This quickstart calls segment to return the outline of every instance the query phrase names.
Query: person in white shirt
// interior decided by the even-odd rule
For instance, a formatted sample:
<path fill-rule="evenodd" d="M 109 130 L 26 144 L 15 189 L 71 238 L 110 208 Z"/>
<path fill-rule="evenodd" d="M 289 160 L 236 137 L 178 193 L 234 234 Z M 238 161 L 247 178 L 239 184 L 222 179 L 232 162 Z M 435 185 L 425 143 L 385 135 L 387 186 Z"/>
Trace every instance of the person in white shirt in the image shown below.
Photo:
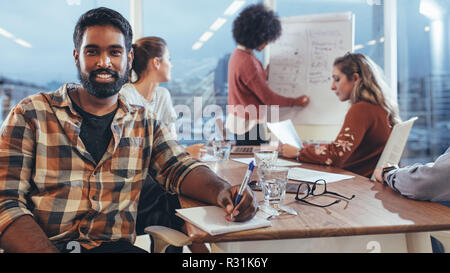
<path fill-rule="evenodd" d="M 134 57 L 132 65 L 132 69 L 138 79 L 123 86 L 120 93 L 131 104 L 139 105 L 152 110 L 158 120 L 167 125 L 174 136 L 177 135 L 175 123 L 177 116 L 172 103 L 171 95 L 167 89 L 159 86 L 159 83 L 170 81 L 172 65 L 170 61 L 170 54 L 165 41 L 159 37 L 145 37 L 137 40 L 133 45 Z M 138 208 L 141 208 L 140 204 L 146 204 L 147 209 L 152 211 L 152 217 L 144 217 L 146 211 L 142 210 L 142 214 L 138 214 L 136 228 L 138 231 L 143 230 L 144 227 L 154 225 L 161 225 L 185 232 L 184 222 L 175 215 L 175 209 L 181 208 L 177 195 L 172 195 L 168 194 L 155 182 L 153 177 L 150 176 L 144 181 L 139 203 Z M 193 156 L 199 158 L 204 144 L 194 144 L 184 149 Z M 207 248 L 202 244 L 192 244 L 189 247 L 192 252 L 208 252 Z M 169 247 L 167 252 L 182 252 L 181 248 Z"/>
<path fill-rule="evenodd" d="M 162 82 L 167 82 L 171 80 L 171 71 L 172 65 L 170 61 L 170 54 L 165 40 L 159 37 L 145 37 L 138 40 L 133 44 L 134 58 L 132 68 L 138 80 L 125 84 L 122 88 L 120 92 L 126 98 L 129 103 L 146 107 L 152 110 L 155 114 L 157 119 L 167 125 L 173 134 L 177 135 L 175 123 L 177 116 L 173 106 L 170 92 L 165 88 L 158 85 Z M 204 147 L 204 144 L 195 144 L 185 148 L 185 150 L 195 157 L 199 157 L 201 151 Z"/>
<path fill-rule="evenodd" d="M 127 83 L 122 87 L 121 92 L 127 99 L 130 104 L 134 104 L 142 106 L 151 109 L 159 120 L 169 127 L 170 131 L 176 135 L 176 131 L 175 122 L 177 117 L 172 102 L 171 96 L 169 92 L 166 88 L 159 86 L 154 86 L 154 88 L 149 88 L 143 89 L 143 92 L 147 91 L 149 94 L 147 95 L 141 94 L 137 89 L 133 83 Z"/>

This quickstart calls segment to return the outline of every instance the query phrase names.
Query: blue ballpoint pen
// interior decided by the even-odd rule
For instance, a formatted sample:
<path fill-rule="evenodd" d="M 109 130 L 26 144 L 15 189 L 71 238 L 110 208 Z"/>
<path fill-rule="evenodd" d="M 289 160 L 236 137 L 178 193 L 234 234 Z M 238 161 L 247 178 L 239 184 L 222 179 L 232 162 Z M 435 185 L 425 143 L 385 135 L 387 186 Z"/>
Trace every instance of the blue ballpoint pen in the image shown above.
<path fill-rule="evenodd" d="M 243 196 L 243 193 L 252 175 L 255 165 L 253 159 L 249 164 L 247 170 L 240 188 L 237 196 L 234 202 L 234 207 L 236 207 L 239 203 L 241 200 Z"/>

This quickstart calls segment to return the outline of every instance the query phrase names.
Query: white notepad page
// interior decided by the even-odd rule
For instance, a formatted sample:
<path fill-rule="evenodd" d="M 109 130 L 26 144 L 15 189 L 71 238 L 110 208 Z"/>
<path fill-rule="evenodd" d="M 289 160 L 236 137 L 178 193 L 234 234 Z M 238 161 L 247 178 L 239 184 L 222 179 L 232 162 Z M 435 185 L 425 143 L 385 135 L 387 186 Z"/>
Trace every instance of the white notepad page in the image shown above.
<path fill-rule="evenodd" d="M 293 146 L 298 148 L 302 148 L 303 146 L 301 139 L 299 137 L 291 120 L 289 119 L 290 120 L 286 120 L 279 122 L 269 123 L 268 121 L 267 126 L 271 132 L 272 133 L 276 136 L 279 141 L 284 144 L 289 144 Z"/>
<path fill-rule="evenodd" d="M 226 233 L 239 231 L 259 228 L 264 227 L 271 226 L 271 222 L 261 217 L 257 216 L 245 222 L 230 222 L 225 219 L 226 213 L 223 208 L 215 206 L 199 206 L 201 207 L 196 207 L 181 209 L 176 210 L 178 216 L 207 232 L 212 235 L 217 235 Z"/>
<path fill-rule="evenodd" d="M 278 158 L 276 161 L 275 166 L 280 167 L 284 167 L 299 166 L 302 164 L 298 162 L 294 162 L 286 160 L 285 160 Z M 250 158 L 232 158 L 232 160 L 238 162 L 243 163 L 248 165 L 252 160 L 256 160 L 252 157 Z"/>
<path fill-rule="evenodd" d="M 345 175 L 333 173 L 317 171 L 307 169 L 303 168 L 290 168 L 288 174 L 288 179 L 305 181 L 308 182 L 314 182 L 320 179 L 323 179 L 328 183 L 334 182 L 346 179 L 353 178 L 354 176 L 349 175 Z"/>

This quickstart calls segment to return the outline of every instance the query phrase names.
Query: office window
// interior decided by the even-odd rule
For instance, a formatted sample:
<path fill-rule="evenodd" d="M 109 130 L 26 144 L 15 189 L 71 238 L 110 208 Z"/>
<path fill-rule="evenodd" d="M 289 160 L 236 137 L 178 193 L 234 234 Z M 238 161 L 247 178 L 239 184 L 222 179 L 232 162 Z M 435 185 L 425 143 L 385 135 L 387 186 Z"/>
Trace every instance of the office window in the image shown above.
<path fill-rule="evenodd" d="M 450 35 L 450 1 L 420 0 L 398 0 L 398 93 L 401 116 L 404 120 L 414 116 L 419 117 L 411 131 L 403 159 L 403 163 L 424 162 L 432 161 L 450 146 Z"/>
<path fill-rule="evenodd" d="M 37 92 L 55 90 L 66 82 L 78 82 L 77 71 L 73 58 L 73 44 L 72 37 L 75 25 L 80 15 L 93 8 L 104 6 L 114 9 L 122 14 L 125 18 L 129 19 L 129 2 L 121 0 L 62 0 L 58 1 L 50 0 L 35 1 L 31 0 L 20 0 L 18 1 L 3 1 L 0 10 L 0 47 L 2 51 L 0 55 L 0 124 L 6 117 L 10 108 L 17 104 L 20 100 L 29 95 Z"/>
<path fill-rule="evenodd" d="M 166 40 L 171 56 L 171 61 L 173 65 L 171 82 L 160 84 L 170 91 L 175 109 L 179 112 L 185 108 L 191 109 L 188 116 L 185 112 L 179 115 L 177 122 L 177 127 L 179 131 L 179 139 L 182 144 L 189 144 L 202 141 L 208 138 L 207 127 L 216 113 L 208 113 L 206 106 L 217 105 L 222 109 L 223 117 L 225 117 L 228 91 L 227 75 L 229 58 L 236 45 L 232 36 L 232 22 L 245 6 L 261 1 L 199 0 L 194 1 L 176 0 L 167 1 L 143 0 L 143 9 L 145 15 L 143 19 L 143 36 L 158 36 Z"/>
<path fill-rule="evenodd" d="M 143 8 L 145 15 L 143 21 L 143 36 L 159 36 L 167 40 L 173 63 L 172 81 L 161 85 L 169 89 L 173 98 L 174 106 L 186 105 L 194 111 L 202 112 L 205 106 L 213 104 L 221 106 L 225 116 L 225 106 L 227 102 L 227 67 L 228 59 L 235 46 L 231 32 L 233 20 L 243 7 L 260 1 L 236 1 L 222 0 L 213 2 L 208 0 L 186 1 L 181 0 L 169 1 L 143 0 Z M 383 7 L 367 0 L 353 1 L 346 3 L 334 0 L 327 1 L 295 0 L 275 0 L 276 13 L 281 17 L 288 16 L 323 13 L 331 13 L 353 11 L 356 15 L 355 23 L 356 27 L 355 43 L 357 51 L 368 55 L 374 59 L 380 66 L 384 66 L 383 25 Z M 184 138 L 180 139 L 182 143 L 192 143 L 198 141 L 196 137 L 211 117 L 198 118 L 203 113 L 191 113 L 191 116 L 179 116 L 177 127 L 181 130 L 185 129 L 183 122 L 187 127 L 194 121 L 191 141 Z M 232 2 L 245 2 L 244 6 L 237 10 L 233 15 L 225 15 L 225 11 Z M 212 36 L 196 50 L 197 42 L 205 37 L 201 36 L 210 31 Z M 211 27 L 217 20 L 223 20 L 226 22 L 217 30 L 211 31 Z M 203 109 L 195 109 L 193 100 L 201 98 Z M 257 54 L 258 58 L 263 61 L 263 54 Z"/>

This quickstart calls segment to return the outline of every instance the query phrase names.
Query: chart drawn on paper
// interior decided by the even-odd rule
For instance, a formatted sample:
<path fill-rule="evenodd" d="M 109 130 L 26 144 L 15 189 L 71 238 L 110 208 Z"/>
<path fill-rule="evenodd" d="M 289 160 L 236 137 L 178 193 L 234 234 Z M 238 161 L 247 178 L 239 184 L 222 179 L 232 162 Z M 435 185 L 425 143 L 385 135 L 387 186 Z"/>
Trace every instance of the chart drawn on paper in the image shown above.
<path fill-rule="evenodd" d="M 270 54 L 269 86 L 278 94 L 289 97 L 298 97 L 302 95 L 309 95 L 311 102 L 296 118 L 290 109 L 289 118 L 297 124 L 338 124 L 342 121 L 347 108 L 347 104 L 342 104 L 330 90 L 331 82 L 331 75 L 335 58 L 343 55 L 353 49 L 353 24 L 354 18 L 351 13 L 341 13 L 339 14 L 323 14 L 282 18 L 282 36 L 271 46 Z"/>

